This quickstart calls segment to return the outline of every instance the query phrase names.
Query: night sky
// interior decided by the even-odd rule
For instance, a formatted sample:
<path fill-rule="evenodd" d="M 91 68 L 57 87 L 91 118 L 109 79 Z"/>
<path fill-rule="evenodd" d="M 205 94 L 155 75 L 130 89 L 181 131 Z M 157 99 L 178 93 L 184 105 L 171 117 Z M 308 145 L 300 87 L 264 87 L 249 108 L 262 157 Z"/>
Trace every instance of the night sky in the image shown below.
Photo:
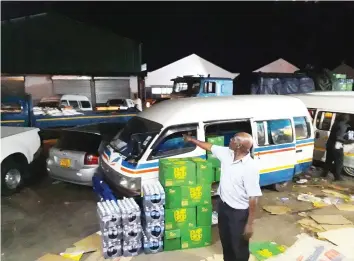
<path fill-rule="evenodd" d="M 169 63 L 194 53 L 232 72 L 243 72 L 254 70 L 279 58 L 283 58 L 301 68 L 307 64 L 311 64 L 332 69 L 344 61 L 350 66 L 354 66 L 354 2 L 348 2 L 199 2 L 69 2 L 2 2 L 2 20 L 14 18 L 44 12 L 54 12 L 65 15 L 73 19 L 110 30 L 120 35 L 134 39 L 143 43 L 143 61 L 147 62 L 149 71 L 159 68 Z"/>

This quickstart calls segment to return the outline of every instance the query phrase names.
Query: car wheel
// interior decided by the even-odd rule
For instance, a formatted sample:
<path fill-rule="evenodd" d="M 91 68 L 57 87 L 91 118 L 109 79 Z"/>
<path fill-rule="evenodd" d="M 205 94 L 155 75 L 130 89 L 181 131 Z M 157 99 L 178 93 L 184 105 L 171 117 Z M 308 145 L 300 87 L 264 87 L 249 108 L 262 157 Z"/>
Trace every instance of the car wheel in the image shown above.
<path fill-rule="evenodd" d="M 287 191 L 291 182 L 289 181 L 285 182 L 282 182 L 274 184 L 273 186 L 276 191 L 281 192 Z"/>
<path fill-rule="evenodd" d="M 1 171 L 2 185 L 1 183 L 2 189 L 1 194 L 5 196 L 9 196 L 15 193 L 20 189 L 23 184 L 26 170 L 27 170 L 28 166 L 27 162 L 16 160 L 10 158 L 4 160 L 1 165 Z"/>
<path fill-rule="evenodd" d="M 345 167 L 343 168 L 345 173 L 350 176 L 354 177 L 354 168 L 349 167 Z"/>

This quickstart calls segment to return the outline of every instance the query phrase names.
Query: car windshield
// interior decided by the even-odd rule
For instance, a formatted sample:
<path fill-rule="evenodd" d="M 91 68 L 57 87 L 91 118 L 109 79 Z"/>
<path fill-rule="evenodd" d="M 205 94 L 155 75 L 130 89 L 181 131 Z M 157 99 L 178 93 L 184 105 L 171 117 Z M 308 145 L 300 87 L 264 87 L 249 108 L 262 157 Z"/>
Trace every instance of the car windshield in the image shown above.
<path fill-rule="evenodd" d="M 148 146 L 153 139 L 161 130 L 163 126 L 159 123 L 135 116 L 125 126 L 113 139 L 110 144 L 113 148 L 115 150 L 121 154 L 126 157 L 132 156 L 136 157 L 140 157 L 144 151 Z M 140 150 L 136 149 L 139 144 Z"/>
<path fill-rule="evenodd" d="M 200 81 L 192 80 L 194 81 L 176 82 L 174 84 L 173 89 L 173 93 L 177 94 L 190 95 L 194 95 L 199 93 L 200 89 Z"/>

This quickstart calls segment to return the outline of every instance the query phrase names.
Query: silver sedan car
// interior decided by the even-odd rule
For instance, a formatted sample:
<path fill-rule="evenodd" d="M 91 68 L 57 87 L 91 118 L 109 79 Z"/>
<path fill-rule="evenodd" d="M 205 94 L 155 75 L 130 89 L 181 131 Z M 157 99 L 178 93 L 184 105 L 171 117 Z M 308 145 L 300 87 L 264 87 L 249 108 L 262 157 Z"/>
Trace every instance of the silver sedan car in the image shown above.
<path fill-rule="evenodd" d="M 105 140 L 109 140 L 112 135 L 104 135 L 102 132 L 102 124 L 98 125 L 92 125 L 63 130 L 60 138 L 55 146 L 50 149 L 47 161 L 47 171 L 52 178 L 58 180 L 83 185 L 92 186 L 92 178 L 94 174 L 99 166 L 99 154 L 107 143 Z M 109 129 L 113 136 L 117 132 L 121 126 L 118 124 L 106 124 L 105 129 Z"/>

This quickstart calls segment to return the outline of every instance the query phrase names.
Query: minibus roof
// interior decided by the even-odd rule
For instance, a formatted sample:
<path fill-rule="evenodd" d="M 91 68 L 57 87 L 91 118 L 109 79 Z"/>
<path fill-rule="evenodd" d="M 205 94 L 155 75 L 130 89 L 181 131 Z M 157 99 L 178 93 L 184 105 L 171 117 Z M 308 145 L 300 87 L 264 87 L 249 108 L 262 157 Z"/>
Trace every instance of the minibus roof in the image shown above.
<path fill-rule="evenodd" d="M 157 122 L 165 126 L 170 126 L 179 124 L 196 123 L 202 121 L 211 121 L 248 118 L 261 119 L 276 119 L 287 118 L 297 116 L 309 116 L 307 108 L 300 100 L 293 97 L 277 95 L 236 95 L 238 96 L 216 97 L 200 97 L 173 99 L 161 102 L 142 112 L 137 116 Z"/>
<path fill-rule="evenodd" d="M 315 94 L 316 93 L 304 94 L 292 95 L 290 96 L 298 98 L 303 101 L 307 108 L 318 109 L 325 110 L 333 112 L 354 113 L 354 94 L 344 94 L 331 95 L 326 92 L 326 93 L 319 94 L 321 93 Z"/>

